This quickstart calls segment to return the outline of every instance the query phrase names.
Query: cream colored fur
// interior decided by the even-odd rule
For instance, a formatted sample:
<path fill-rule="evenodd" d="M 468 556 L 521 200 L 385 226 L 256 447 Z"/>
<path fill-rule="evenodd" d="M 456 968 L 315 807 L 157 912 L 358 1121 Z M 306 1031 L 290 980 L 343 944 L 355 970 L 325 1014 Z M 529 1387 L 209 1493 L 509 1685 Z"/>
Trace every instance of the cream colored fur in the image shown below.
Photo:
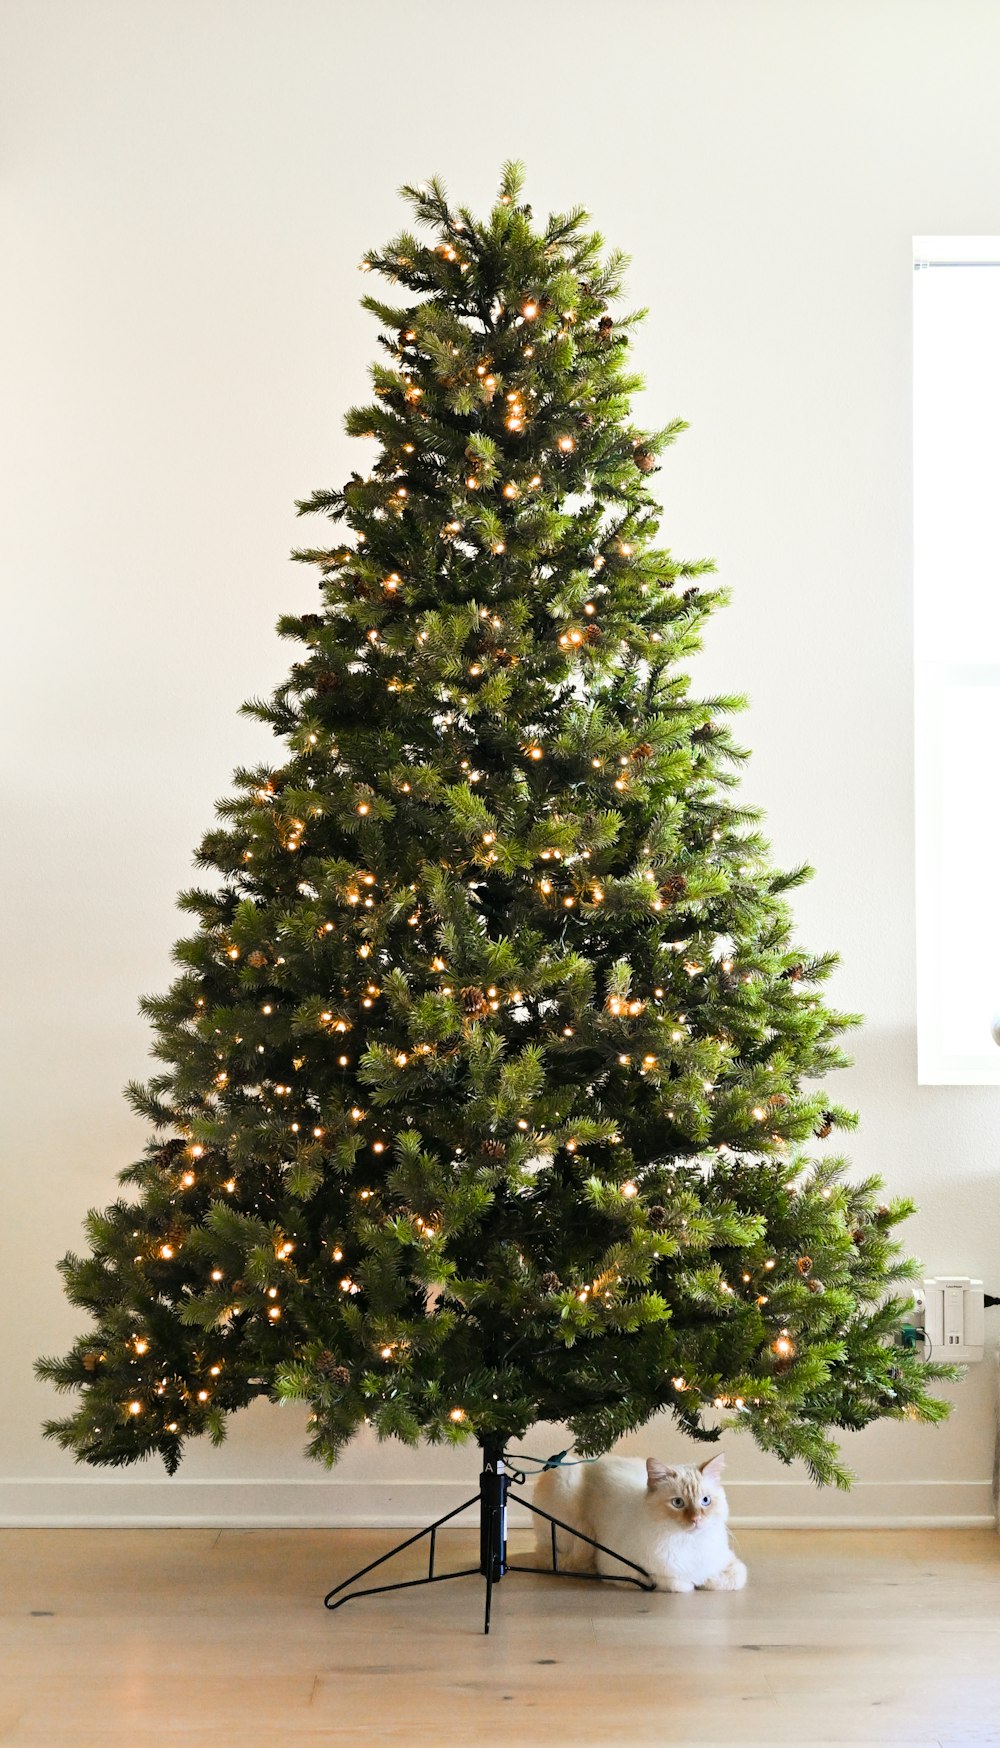
<path fill-rule="evenodd" d="M 746 1584 L 746 1567 L 733 1555 L 727 1530 L 728 1506 L 719 1477 L 725 1460 L 721 1453 L 700 1466 L 668 1466 L 657 1460 L 610 1457 L 579 1466 L 561 1465 L 541 1473 L 535 1485 L 534 1502 L 541 1508 L 645 1569 L 663 1591 L 687 1592 L 696 1589 L 739 1590 Z M 561 1530 L 557 1531 L 558 1564 L 566 1571 L 594 1570 L 609 1576 L 622 1576 L 626 1570 L 612 1558 Z M 544 1519 L 534 1519 L 541 1557 L 551 1556 L 550 1526 Z"/>

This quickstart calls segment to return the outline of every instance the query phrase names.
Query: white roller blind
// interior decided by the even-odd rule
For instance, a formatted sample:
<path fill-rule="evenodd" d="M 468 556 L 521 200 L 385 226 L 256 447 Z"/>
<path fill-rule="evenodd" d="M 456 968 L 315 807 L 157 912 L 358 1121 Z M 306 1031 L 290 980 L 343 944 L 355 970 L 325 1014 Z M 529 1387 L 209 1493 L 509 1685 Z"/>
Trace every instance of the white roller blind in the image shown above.
<path fill-rule="evenodd" d="M 928 1084 L 1000 1084 L 1000 1049 L 991 1036 L 1000 1015 L 1000 239 L 992 237 L 915 238 L 914 305 L 914 464 L 916 776 L 919 1080 Z"/>

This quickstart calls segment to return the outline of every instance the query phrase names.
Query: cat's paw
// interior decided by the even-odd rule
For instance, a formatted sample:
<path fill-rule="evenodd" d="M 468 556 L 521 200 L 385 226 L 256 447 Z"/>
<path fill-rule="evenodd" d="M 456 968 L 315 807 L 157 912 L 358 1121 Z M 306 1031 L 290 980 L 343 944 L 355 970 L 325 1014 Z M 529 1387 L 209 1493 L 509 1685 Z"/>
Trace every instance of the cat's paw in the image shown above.
<path fill-rule="evenodd" d="M 691 1592 L 696 1588 L 692 1582 L 679 1578 L 661 1577 L 656 1579 L 656 1589 L 661 1592 L 684 1593 Z"/>
<path fill-rule="evenodd" d="M 705 1581 L 699 1588 L 721 1591 L 740 1591 L 747 1583 L 747 1569 L 744 1563 L 734 1557 L 719 1573 Z"/>

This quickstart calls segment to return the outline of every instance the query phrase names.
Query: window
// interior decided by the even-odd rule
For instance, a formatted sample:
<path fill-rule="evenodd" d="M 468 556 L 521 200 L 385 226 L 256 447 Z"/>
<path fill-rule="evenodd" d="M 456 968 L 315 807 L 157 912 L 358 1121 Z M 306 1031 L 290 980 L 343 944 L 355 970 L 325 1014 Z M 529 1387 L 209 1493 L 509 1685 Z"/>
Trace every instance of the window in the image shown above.
<path fill-rule="evenodd" d="M 991 1035 L 1000 1022 L 1000 237 L 915 238 L 914 243 L 914 520 L 918 1014 L 918 1078 L 923 1084 L 1000 1084 L 1000 1048 Z"/>

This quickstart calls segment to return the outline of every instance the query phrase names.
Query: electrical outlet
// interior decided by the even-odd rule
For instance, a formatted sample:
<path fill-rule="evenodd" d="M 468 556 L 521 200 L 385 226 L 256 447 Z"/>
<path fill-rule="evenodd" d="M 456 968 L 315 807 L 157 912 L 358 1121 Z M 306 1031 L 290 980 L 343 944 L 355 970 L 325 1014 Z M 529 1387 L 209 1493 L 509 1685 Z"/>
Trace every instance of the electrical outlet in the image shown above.
<path fill-rule="evenodd" d="M 968 1277 L 946 1276 L 924 1280 L 925 1315 L 924 1326 L 932 1357 L 959 1363 L 972 1363 L 983 1359 L 985 1338 L 984 1293 L 982 1281 Z"/>

